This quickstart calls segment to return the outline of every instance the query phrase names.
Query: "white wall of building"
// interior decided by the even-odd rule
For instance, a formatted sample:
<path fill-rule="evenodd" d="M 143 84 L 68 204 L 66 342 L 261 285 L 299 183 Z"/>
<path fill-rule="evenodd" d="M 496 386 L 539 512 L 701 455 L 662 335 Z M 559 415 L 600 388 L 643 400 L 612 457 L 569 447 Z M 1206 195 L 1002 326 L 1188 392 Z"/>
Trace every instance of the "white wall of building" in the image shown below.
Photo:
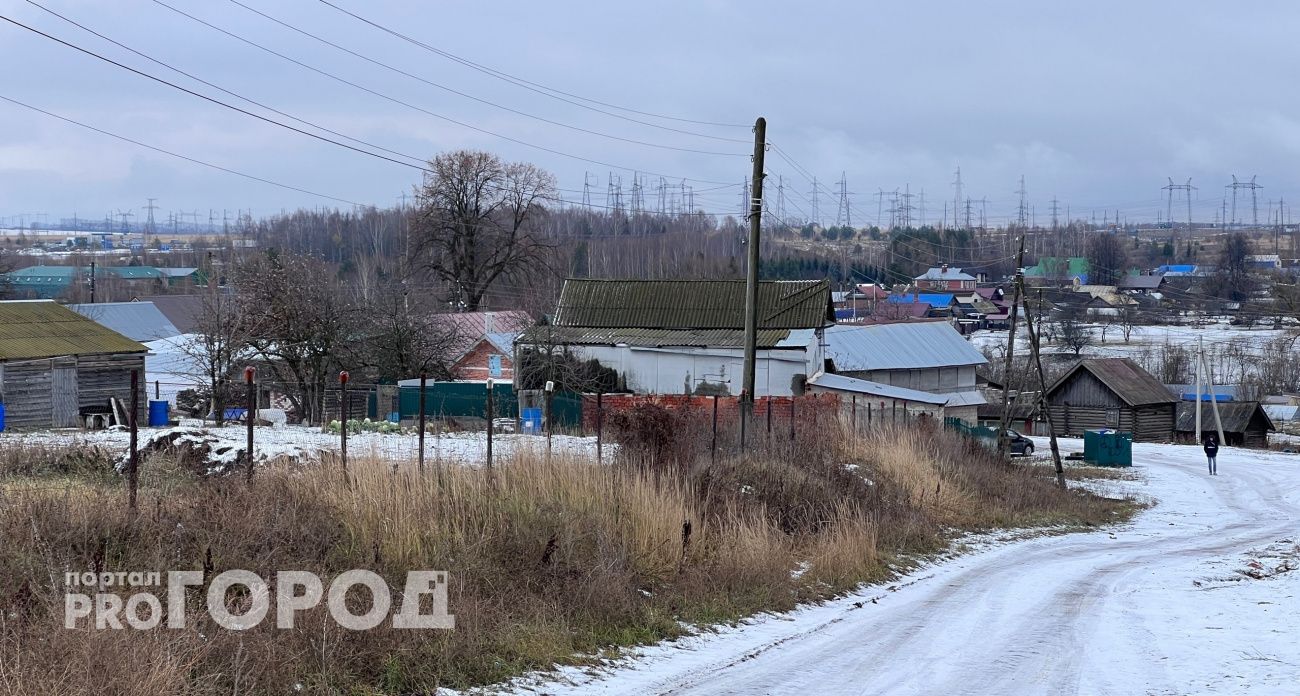
<path fill-rule="evenodd" d="M 620 345 L 616 346 L 574 346 L 573 351 L 585 358 L 593 358 L 623 376 L 629 389 L 637 393 L 664 394 L 680 394 L 693 392 L 701 383 L 724 384 L 732 395 L 739 395 L 743 385 L 743 349 L 674 347 L 654 348 Z M 790 396 L 794 394 L 792 387 L 798 374 L 806 378 L 818 371 L 822 362 L 822 348 L 819 340 L 809 330 L 806 336 L 792 336 L 793 342 L 808 340 L 807 344 L 757 351 L 755 371 L 755 396 Z"/>

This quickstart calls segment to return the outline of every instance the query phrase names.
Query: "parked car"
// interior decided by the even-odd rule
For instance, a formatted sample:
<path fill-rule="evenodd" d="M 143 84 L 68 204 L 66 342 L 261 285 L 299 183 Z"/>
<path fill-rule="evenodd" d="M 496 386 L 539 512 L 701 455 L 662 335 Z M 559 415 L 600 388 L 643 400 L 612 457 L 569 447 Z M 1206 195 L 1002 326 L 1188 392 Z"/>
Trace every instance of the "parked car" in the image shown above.
<path fill-rule="evenodd" d="M 1010 445 L 1010 451 L 1013 456 L 1018 455 L 1028 457 L 1034 455 L 1034 446 L 1031 440 L 1018 432 L 1014 430 L 1009 429 L 1005 431 L 1005 435 Z"/>

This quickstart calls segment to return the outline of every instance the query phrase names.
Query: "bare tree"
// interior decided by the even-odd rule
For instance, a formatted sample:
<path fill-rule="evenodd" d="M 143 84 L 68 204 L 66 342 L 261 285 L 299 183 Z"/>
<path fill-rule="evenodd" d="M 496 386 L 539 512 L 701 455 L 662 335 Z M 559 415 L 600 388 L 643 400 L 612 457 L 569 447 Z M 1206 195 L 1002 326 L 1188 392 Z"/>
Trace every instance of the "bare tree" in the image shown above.
<path fill-rule="evenodd" d="M 1089 275 L 1088 282 L 1094 285 L 1116 285 L 1126 272 L 1127 261 L 1127 251 L 1116 234 L 1098 233 L 1089 238 L 1086 247 L 1086 253 L 1089 266 L 1088 271 Z"/>
<path fill-rule="evenodd" d="M 1243 301 L 1249 298 L 1256 286 L 1255 280 L 1250 276 L 1248 258 L 1251 252 L 1251 242 L 1244 232 L 1235 232 L 1226 239 L 1222 248 L 1215 273 L 1211 280 L 1215 295 L 1223 299 L 1234 301 Z"/>
<path fill-rule="evenodd" d="M 412 214 L 411 231 L 424 268 L 450 284 L 456 305 L 467 311 L 476 311 L 489 288 L 499 279 L 527 276 L 539 265 L 549 247 L 532 225 L 545 211 L 544 202 L 555 193 L 554 176 L 528 163 L 506 163 L 491 153 L 463 150 L 437 155 L 416 194 L 416 206 Z"/>
<path fill-rule="evenodd" d="M 1081 354 L 1082 349 L 1092 344 L 1092 336 L 1089 329 L 1082 320 L 1081 312 L 1075 307 L 1063 307 L 1058 309 L 1054 318 L 1055 330 L 1055 335 L 1063 345 L 1071 349 L 1076 357 Z"/>
<path fill-rule="evenodd" d="M 356 351 L 363 349 L 358 338 L 364 333 L 360 323 L 362 313 L 333 270 L 321 260 L 313 257 L 268 253 L 241 267 L 237 284 L 241 309 L 248 322 L 249 343 L 254 352 L 269 368 L 300 418 L 309 423 L 322 423 L 324 415 L 326 390 L 336 370 L 354 365 Z"/>
<path fill-rule="evenodd" d="M 466 343 L 456 323 L 444 320 L 435 310 L 436 305 L 423 297 L 409 298 L 396 283 L 381 287 L 365 304 L 364 344 L 368 347 L 359 358 L 378 381 L 412 378 L 426 371 L 435 379 L 451 379 L 450 365 L 456 359 L 455 350 Z"/>
<path fill-rule="evenodd" d="M 237 298 L 218 287 L 216 276 L 211 274 L 207 290 L 202 293 L 202 307 L 197 319 L 196 331 L 182 339 L 178 347 L 198 368 L 207 385 L 210 411 L 219 426 L 223 424 L 225 406 L 231 396 L 230 380 L 251 354 L 247 321 Z"/>

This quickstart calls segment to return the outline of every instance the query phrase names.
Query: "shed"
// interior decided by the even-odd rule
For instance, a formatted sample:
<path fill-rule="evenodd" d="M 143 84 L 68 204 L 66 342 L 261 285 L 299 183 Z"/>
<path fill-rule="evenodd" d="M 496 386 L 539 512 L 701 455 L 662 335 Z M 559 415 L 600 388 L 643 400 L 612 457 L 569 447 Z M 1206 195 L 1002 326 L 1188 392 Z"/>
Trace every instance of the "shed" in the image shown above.
<path fill-rule="evenodd" d="M 1257 448 L 1266 448 L 1268 443 L 1268 432 L 1276 430 L 1269 416 L 1259 402 L 1251 401 L 1217 403 L 1219 415 L 1227 445 Z M 1213 405 L 1207 402 L 1201 403 L 1201 434 L 1197 437 L 1195 419 L 1196 401 L 1185 401 L 1178 404 L 1176 429 L 1180 440 L 1190 442 L 1201 442 L 1208 435 L 1216 433 Z"/>
<path fill-rule="evenodd" d="M 942 419 L 949 396 L 909 389 L 835 374 L 819 373 L 808 380 L 809 391 L 814 394 L 828 393 L 840 396 L 840 405 L 843 415 L 855 419 L 860 423 L 885 422 L 904 422 L 921 415 Z"/>
<path fill-rule="evenodd" d="M 111 396 L 129 405 L 131 372 L 139 370 L 140 411 L 136 416 L 142 419 L 145 406 L 143 377 L 147 347 L 52 301 L 0 301 L 0 401 L 6 408 L 6 428 L 77 427 L 82 411 L 108 412 Z"/>
<path fill-rule="evenodd" d="M 1135 441 L 1170 441 L 1174 438 L 1177 398 L 1160 382 L 1130 359 L 1125 358 L 1081 359 L 1047 390 L 1047 402 L 1055 426 L 1063 435 L 1080 436 L 1086 430 L 1109 428 L 1132 433 Z"/>

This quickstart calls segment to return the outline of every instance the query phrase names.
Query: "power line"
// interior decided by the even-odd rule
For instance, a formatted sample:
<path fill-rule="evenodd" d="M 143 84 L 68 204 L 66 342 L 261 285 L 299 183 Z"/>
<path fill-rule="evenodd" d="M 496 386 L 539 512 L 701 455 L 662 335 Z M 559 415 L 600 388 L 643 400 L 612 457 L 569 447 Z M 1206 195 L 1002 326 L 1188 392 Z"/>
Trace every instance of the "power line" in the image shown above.
<path fill-rule="evenodd" d="M 534 82 L 479 64 L 418 40 L 352 12 L 326 0 L 318 0 L 323 4 L 341 13 L 418 47 L 493 77 L 567 103 L 611 116 L 653 127 L 703 137 L 742 143 L 747 140 L 696 133 L 641 121 L 624 116 L 607 112 L 563 98 L 559 95 L 626 112 L 666 120 L 720 127 L 750 129 L 753 125 L 714 122 L 662 115 L 621 106 L 581 96 Z"/>
<path fill-rule="evenodd" d="M 157 147 L 131 138 L 107 131 L 8 97 L 0 94 L 2 100 L 65 122 L 132 144 L 170 156 L 248 179 L 290 190 L 354 206 L 360 206 L 360 203 L 263 178 L 204 161 Z"/>
<path fill-rule="evenodd" d="M 675 151 L 716 156 L 747 157 L 748 153 L 717 152 L 644 141 L 588 129 L 539 116 L 469 94 L 433 81 L 357 52 L 251 7 L 238 0 L 228 0 L 234 4 L 283 27 L 370 63 L 428 85 L 471 100 L 522 116 L 560 127 L 587 134 L 633 144 Z"/>

